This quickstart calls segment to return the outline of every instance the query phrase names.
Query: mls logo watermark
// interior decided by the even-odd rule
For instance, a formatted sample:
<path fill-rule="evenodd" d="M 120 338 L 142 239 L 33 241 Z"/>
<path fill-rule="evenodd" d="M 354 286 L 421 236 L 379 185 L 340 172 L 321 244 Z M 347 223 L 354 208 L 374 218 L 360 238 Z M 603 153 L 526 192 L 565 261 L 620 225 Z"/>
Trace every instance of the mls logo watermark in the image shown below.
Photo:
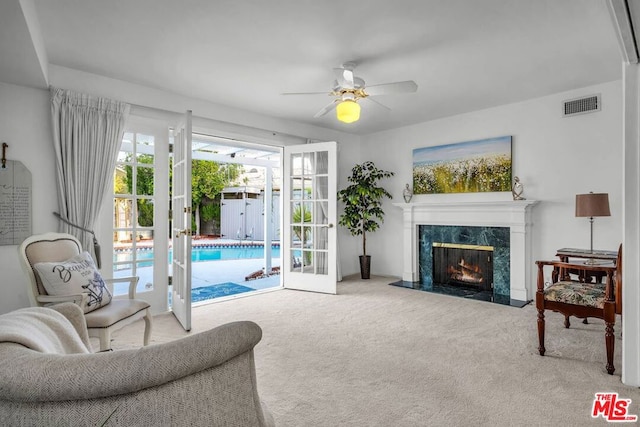
<path fill-rule="evenodd" d="M 618 393 L 612 392 L 605 393 L 596 393 L 594 398 L 591 416 L 594 418 L 602 417 L 609 422 L 636 422 L 638 418 L 637 415 L 630 414 L 629 411 L 631 403 L 631 399 L 623 399 L 618 397 Z"/>

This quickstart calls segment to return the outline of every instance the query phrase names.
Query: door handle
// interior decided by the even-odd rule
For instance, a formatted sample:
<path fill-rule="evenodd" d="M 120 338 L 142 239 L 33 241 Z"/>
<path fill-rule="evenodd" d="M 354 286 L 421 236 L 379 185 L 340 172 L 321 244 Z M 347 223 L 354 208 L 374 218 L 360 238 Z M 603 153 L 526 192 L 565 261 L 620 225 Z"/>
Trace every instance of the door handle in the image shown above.
<path fill-rule="evenodd" d="M 186 236 L 188 232 L 190 235 L 191 231 L 190 229 L 183 229 L 178 231 L 177 231 L 175 235 L 175 238 L 179 238 L 181 235 L 185 235 Z"/>
<path fill-rule="evenodd" d="M 321 224 L 320 227 L 327 228 L 332 228 L 335 226 L 331 223 L 327 224 Z"/>

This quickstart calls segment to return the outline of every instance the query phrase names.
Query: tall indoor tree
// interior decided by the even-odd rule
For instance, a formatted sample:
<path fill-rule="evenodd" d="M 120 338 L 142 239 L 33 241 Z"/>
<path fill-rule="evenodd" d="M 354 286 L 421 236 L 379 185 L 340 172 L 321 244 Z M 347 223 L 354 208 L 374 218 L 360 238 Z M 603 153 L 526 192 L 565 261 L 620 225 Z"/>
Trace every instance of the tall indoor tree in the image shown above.
<path fill-rule="evenodd" d="M 353 236 L 362 236 L 362 254 L 360 258 L 361 278 L 369 279 L 370 269 L 370 255 L 367 255 L 366 246 L 367 233 L 376 231 L 384 219 L 384 212 L 382 208 L 382 201 L 384 197 L 392 198 L 391 194 L 378 184 L 381 179 L 392 177 L 395 173 L 378 169 L 373 162 L 368 161 L 354 166 L 348 180 L 351 184 L 338 192 L 338 200 L 345 204 L 344 210 L 339 219 L 339 224 L 346 227 Z"/>

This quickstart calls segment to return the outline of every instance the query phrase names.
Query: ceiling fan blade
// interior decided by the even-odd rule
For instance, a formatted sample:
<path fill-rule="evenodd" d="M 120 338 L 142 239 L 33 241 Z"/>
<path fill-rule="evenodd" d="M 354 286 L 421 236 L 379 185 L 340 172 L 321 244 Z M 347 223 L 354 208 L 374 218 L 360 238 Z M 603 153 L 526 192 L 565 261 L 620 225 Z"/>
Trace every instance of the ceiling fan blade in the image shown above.
<path fill-rule="evenodd" d="M 387 106 L 372 98 L 368 97 L 367 98 L 363 98 L 378 105 L 388 110 L 391 110 L 391 108 Z"/>
<path fill-rule="evenodd" d="M 352 69 L 344 68 L 333 68 L 336 75 L 336 80 L 338 84 L 341 88 L 348 89 L 354 89 L 354 77 Z"/>
<path fill-rule="evenodd" d="M 331 103 L 326 106 L 313 116 L 315 117 L 313 118 L 317 118 L 322 116 L 335 109 L 336 105 L 336 101 L 332 101 Z"/>
<path fill-rule="evenodd" d="M 414 81 L 401 81 L 403 82 L 398 82 L 383 84 L 368 86 L 365 88 L 365 92 L 370 96 L 386 95 L 390 94 L 409 93 L 416 92 L 418 87 Z"/>
<path fill-rule="evenodd" d="M 315 95 L 319 94 L 328 95 L 328 92 L 324 91 L 326 92 L 310 92 L 292 93 L 281 93 L 281 95 Z"/>

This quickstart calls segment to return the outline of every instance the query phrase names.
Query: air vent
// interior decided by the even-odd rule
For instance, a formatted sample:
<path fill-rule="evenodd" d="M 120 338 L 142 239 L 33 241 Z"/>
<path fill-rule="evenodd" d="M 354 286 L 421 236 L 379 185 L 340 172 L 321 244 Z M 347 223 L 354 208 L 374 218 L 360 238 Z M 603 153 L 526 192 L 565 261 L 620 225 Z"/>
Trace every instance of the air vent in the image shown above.
<path fill-rule="evenodd" d="M 579 114 L 583 114 L 598 111 L 601 109 L 600 95 L 592 95 L 585 97 L 563 101 L 563 116 L 571 116 Z"/>

